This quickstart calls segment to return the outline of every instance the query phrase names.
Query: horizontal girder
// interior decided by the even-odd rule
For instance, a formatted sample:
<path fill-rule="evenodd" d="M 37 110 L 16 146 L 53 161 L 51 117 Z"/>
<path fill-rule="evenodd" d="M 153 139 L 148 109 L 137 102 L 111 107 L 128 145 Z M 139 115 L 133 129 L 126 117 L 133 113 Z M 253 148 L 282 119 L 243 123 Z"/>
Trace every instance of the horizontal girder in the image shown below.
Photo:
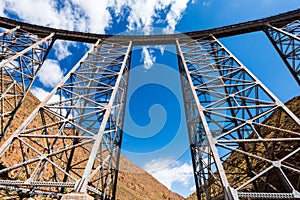
<path fill-rule="evenodd" d="M 175 34 L 153 35 L 142 36 L 114 35 L 99 34 L 78 32 L 59 29 L 52 28 L 21 22 L 6 18 L 0 16 L 0 27 L 11 29 L 19 25 L 21 28 L 30 32 L 33 32 L 41 36 L 45 36 L 51 33 L 55 33 L 56 40 L 57 39 L 67 40 L 74 41 L 91 43 L 95 43 L 98 39 L 102 39 L 102 40 L 114 37 L 114 41 L 119 40 L 133 41 L 133 45 L 148 45 L 171 44 L 175 44 L 175 40 L 180 38 L 184 35 L 193 39 L 197 39 L 202 38 L 211 34 L 218 38 L 221 38 L 263 30 L 267 24 L 271 24 L 277 27 L 281 27 L 300 18 L 300 9 L 296 10 L 274 16 L 242 23 L 227 26 L 205 30 L 196 31 L 183 33 L 184 34 Z"/>

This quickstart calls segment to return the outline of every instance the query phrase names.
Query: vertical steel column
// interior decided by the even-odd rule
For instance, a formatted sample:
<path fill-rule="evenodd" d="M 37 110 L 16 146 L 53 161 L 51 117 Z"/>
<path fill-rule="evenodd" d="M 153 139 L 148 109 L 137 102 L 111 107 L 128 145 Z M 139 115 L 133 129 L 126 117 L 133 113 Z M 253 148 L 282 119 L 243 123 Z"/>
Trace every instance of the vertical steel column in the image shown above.
<path fill-rule="evenodd" d="M 180 57 L 182 64 L 181 68 L 182 67 L 183 67 L 182 71 L 185 75 L 183 76 L 186 78 L 193 97 L 193 101 L 195 102 L 198 116 L 195 116 L 200 118 L 199 122 L 202 124 L 203 130 L 205 132 L 205 136 L 210 150 L 211 150 L 211 154 L 214 160 L 218 174 L 220 177 L 220 181 L 224 190 L 224 195 L 225 199 L 231 200 L 232 199 L 237 199 L 237 197 L 232 196 L 229 186 L 228 180 L 227 179 L 219 156 L 218 151 L 215 145 L 215 141 L 209 128 L 208 123 L 205 117 L 204 112 L 204 108 L 201 104 L 198 98 L 197 93 L 194 87 L 193 81 L 188 68 L 187 65 L 185 58 L 182 51 L 178 40 L 176 40 L 176 44 L 178 53 Z M 199 150 L 203 152 L 205 150 Z"/>
<path fill-rule="evenodd" d="M 40 194 L 58 198 L 74 191 L 84 192 L 98 199 L 114 199 L 121 142 L 128 74 L 130 61 L 131 42 L 113 42 L 108 41 L 102 42 L 98 41 L 55 88 L 39 106 L 0 148 L 1 159 L 9 166 L 0 171 L 0 174 L 8 174 L 8 180 L 0 181 L 0 188 L 19 190 L 31 196 Z M 20 151 L 13 161 L 9 161 L 7 156 L 15 149 Z"/>
<path fill-rule="evenodd" d="M 275 48 L 293 76 L 297 82 L 300 87 L 300 21 L 298 20 L 297 20 L 281 28 L 277 28 L 269 24 L 267 26 L 264 32 L 265 32 L 267 36 Z"/>
<path fill-rule="evenodd" d="M 119 72 L 109 101 L 104 114 L 103 119 L 91 151 L 90 156 L 83 175 L 81 179 L 80 187 L 77 187 L 76 191 L 81 192 L 87 192 L 88 183 L 95 174 L 92 174 L 92 169 L 95 164 L 95 160 L 98 153 L 99 155 L 99 150 L 101 151 L 100 147 L 104 144 L 108 147 L 110 159 L 109 165 L 107 171 L 112 170 L 118 170 L 115 168 L 119 166 L 113 166 L 112 160 L 113 158 L 113 154 L 115 153 L 119 154 L 119 149 L 120 141 L 114 141 L 117 139 L 114 137 L 122 137 L 116 132 L 122 132 L 122 126 L 120 127 L 118 116 L 115 120 L 114 115 L 112 110 L 116 103 L 118 104 L 120 103 L 124 104 L 124 100 L 123 96 L 127 93 L 125 92 L 127 85 L 124 81 L 124 75 L 128 76 L 127 71 L 128 73 L 130 59 L 129 59 L 130 51 L 131 53 L 132 42 L 130 42 Z M 111 179 L 107 179 L 105 185 L 106 187 L 110 184 L 109 182 L 113 181 L 117 177 L 112 176 Z M 117 97 L 119 92 L 124 93 L 121 96 L 122 100 Z M 108 140 L 106 144 L 103 138 L 107 134 L 110 136 L 106 136 Z M 104 190 L 103 199 L 105 199 L 107 194 Z M 121 112 L 116 114 L 118 115 L 125 115 Z M 107 176 L 110 172 L 104 172 L 107 173 L 103 175 Z M 119 110 L 124 112 L 124 107 Z M 116 147 L 110 146 L 108 145 L 116 145 Z M 123 122 L 123 116 L 121 118 Z M 113 159 L 119 159 L 118 157 Z M 112 142 L 112 144 L 108 143 Z"/>
<path fill-rule="evenodd" d="M 300 120 L 281 102 L 235 57 L 214 37 L 210 36 L 201 40 L 177 40 L 177 45 L 179 57 L 179 66 L 181 72 L 191 146 L 191 151 L 194 164 L 195 178 L 197 187 L 198 199 L 236 198 L 276 198 L 287 199 L 300 197 L 299 190 L 300 172 L 299 168 L 300 150 Z M 284 118 L 285 124 L 281 123 Z"/>
<path fill-rule="evenodd" d="M 53 37 L 54 33 L 44 38 L 40 38 L 34 34 L 24 31 L 19 27 L 7 31 L 0 34 L 0 88 L 1 118 L 1 130 L 0 141 L 8 129 L 15 114 L 22 103 L 25 97 L 36 77 L 54 41 Z"/>

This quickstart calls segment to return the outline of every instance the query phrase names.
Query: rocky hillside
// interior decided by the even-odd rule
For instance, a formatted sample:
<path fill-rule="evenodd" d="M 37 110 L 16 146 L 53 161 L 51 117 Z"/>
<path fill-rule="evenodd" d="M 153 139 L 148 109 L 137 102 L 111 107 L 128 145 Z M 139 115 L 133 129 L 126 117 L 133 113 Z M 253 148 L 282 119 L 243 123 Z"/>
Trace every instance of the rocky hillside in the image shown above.
<path fill-rule="evenodd" d="M 121 157 L 120 166 L 121 164 L 121 169 L 118 178 L 117 199 L 120 200 L 183 200 L 184 198 L 176 193 L 169 190 L 163 185 L 148 173 L 134 164 L 124 157 Z M 26 98 L 24 102 L 16 115 L 12 124 L 9 130 L 4 139 L 5 140 L 11 133 L 14 130 L 19 126 L 40 102 L 33 94 L 29 93 Z M 0 191 L 0 199 L 22 199 L 22 197 L 15 192 L 7 191 Z M 8 158 L 1 159 L 0 168 L 6 166 L 6 162 L 10 159 Z M 18 153 L 15 148 L 16 153 Z"/>
<path fill-rule="evenodd" d="M 118 179 L 117 200 L 183 200 L 184 198 L 176 193 L 169 190 L 163 185 L 153 177 L 142 169 L 137 166 L 124 157 L 121 157 L 120 168 L 121 170 L 119 174 Z"/>
<path fill-rule="evenodd" d="M 149 174 L 122 156 L 120 162 L 121 168 L 118 179 L 117 199 L 120 200 L 183 200 L 183 197 L 169 190 Z M 11 131 L 16 129 L 32 111 L 39 103 L 38 99 L 30 93 L 29 93 L 26 99 L 16 115 L 12 125 L 6 137 L 9 136 Z M 285 104 L 298 116 L 300 116 L 300 96 L 294 98 Z M 13 192 L 5 191 L 0 191 L 0 199 L 21 199 L 19 195 Z M 284 116 L 282 116 L 281 128 L 294 129 Z M 189 200 L 196 200 L 197 198 L 195 193 L 194 193 L 186 199 Z M 266 123 L 272 123 L 272 115 Z M 233 154 L 232 158 L 229 157 L 228 159 L 236 159 Z M 2 160 L 2 167 L 6 165 Z"/>
<path fill-rule="evenodd" d="M 295 126 L 294 122 L 290 121 L 292 120 L 284 114 L 282 113 L 280 116 L 280 126 L 279 128 L 290 130 L 297 132 L 299 132 L 300 131 L 298 126 Z M 290 100 L 285 104 L 296 116 L 300 117 L 300 96 L 297 96 Z M 274 156 L 281 156 L 278 154 L 285 154 L 285 152 L 292 151 L 291 147 L 295 147 L 295 148 L 299 146 L 299 145 L 296 140 L 295 142 L 295 146 L 292 142 L 289 147 L 282 145 L 278 145 L 274 151 L 276 155 Z M 275 122 L 277 118 L 277 113 L 275 113 L 269 117 L 264 123 L 268 125 L 273 125 Z M 240 167 L 241 166 L 245 165 L 241 159 L 239 162 L 239 158 L 238 154 L 233 153 L 232 155 L 227 158 L 227 159 L 232 160 L 236 160 L 236 163 L 240 163 Z M 195 192 L 189 196 L 186 200 L 197 200 L 197 197 Z M 276 183 L 280 184 L 281 180 L 276 180 L 279 178 L 275 175 L 271 176 L 275 185 Z M 299 161 L 300 159 L 295 159 L 294 164 L 295 166 L 299 166 Z M 229 182 L 232 181 L 236 181 L 237 177 L 229 177 Z M 299 179 L 295 178 L 296 179 L 291 179 L 298 183 L 298 188 L 299 186 Z M 254 164 L 252 165 L 255 167 L 265 167 Z M 264 137 L 271 137 L 271 135 L 268 135 Z M 257 150 L 261 147 L 257 146 L 256 148 Z M 226 167 L 230 168 L 230 166 L 223 166 Z M 291 174 L 289 174 L 289 176 L 294 176 Z"/>

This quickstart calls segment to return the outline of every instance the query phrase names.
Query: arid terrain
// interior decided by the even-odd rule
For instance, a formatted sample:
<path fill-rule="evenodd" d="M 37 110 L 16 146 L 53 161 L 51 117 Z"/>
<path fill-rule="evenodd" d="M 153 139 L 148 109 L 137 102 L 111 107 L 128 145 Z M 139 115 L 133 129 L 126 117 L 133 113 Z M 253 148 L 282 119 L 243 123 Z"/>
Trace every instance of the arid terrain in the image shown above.
<path fill-rule="evenodd" d="M 283 112 L 280 116 L 280 128 L 283 129 L 291 130 L 295 132 L 300 132 L 299 127 L 295 125 L 295 124 L 290 118 L 286 116 Z M 293 150 L 299 146 L 298 141 L 294 141 L 288 146 L 281 144 L 275 147 L 274 152 L 274 157 L 280 157 L 286 153 Z M 300 117 L 300 96 L 297 96 L 285 103 L 285 104 L 296 116 Z M 233 160 L 241 166 L 241 168 L 246 165 L 244 160 L 240 159 L 238 153 L 233 153 L 226 159 Z M 289 173 L 288 175 L 293 184 L 295 188 L 300 189 L 299 181 L 300 181 L 299 175 Z M 264 123 L 268 125 L 274 124 L 278 117 L 277 113 L 272 114 Z M 273 182 L 275 186 L 280 187 L 281 182 L 276 175 L 271 173 L 270 178 Z M 293 161 L 295 166 L 299 166 L 300 158 L 299 152 Z M 198 200 L 195 192 L 189 196 L 186 200 Z M 228 176 L 229 182 L 236 181 L 239 177 L 234 177 Z M 265 167 L 256 162 L 251 165 L 255 168 L 261 167 Z M 258 145 L 252 150 L 259 150 L 264 151 L 263 148 Z M 272 137 L 273 132 L 269 132 L 270 135 L 266 135 L 265 137 Z M 257 184 L 261 187 L 264 187 L 262 182 Z M 224 168 L 230 168 L 231 166 L 224 165 Z M 248 148 L 254 148 L 253 146 Z M 295 176 L 292 178 L 290 177 Z"/>
<path fill-rule="evenodd" d="M 121 157 L 120 167 L 120 171 L 118 179 L 117 198 L 119 200 L 182 200 L 185 198 L 169 190 L 163 185 L 148 173 L 124 157 Z M 25 100 L 23 104 L 17 113 L 11 126 L 4 140 L 10 135 L 12 131 L 16 129 L 40 102 L 36 97 L 29 93 Z M 285 104 L 298 116 L 300 116 L 300 96 L 294 98 Z M 0 199 L 22 199 L 21 196 L 14 192 L 5 191 L 1 191 L 0 195 Z M 283 116 L 280 124 L 282 124 L 282 128 L 291 129 L 295 129 L 295 127 L 291 126 L 290 122 Z M 4 168 L 12 157 L 4 157 L 1 161 L 1 167 Z M 186 199 L 189 200 L 196 200 L 196 194 L 194 193 Z M 227 159 L 238 159 L 237 155 L 233 154 Z M 273 117 L 271 116 L 266 123 L 272 123 Z M 13 153 L 18 154 L 18 150 L 15 148 Z M 2 174 L 1 178 L 5 179 Z"/>
<path fill-rule="evenodd" d="M 183 200 L 184 198 L 178 194 L 171 191 L 163 185 L 148 173 L 124 157 L 121 157 L 120 164 L 120 170 L 118 178 L 117 191 L 117 199 L 120 200 Z M 26 98 L 21 107 L 14 118 L 13 122 L 9 130 L 4 139 L 4 141 L 11 135 L 12 131 L 16 130 L 19 126 L 40 102 L 33 94 L 29 92 Z M 1 191 L 0 195 L 0 199 L 22 199 L 21 195 L 16 194 L 18 193 L 7 191 Z M 18 154 L 18 149 L 15 148 L 8 156 L 1 159 L 1 168 L 5 167 L 9 161 L 14 158 L 10 157 L 14 154 Z M 1 179 L 5 179 L 4 175 L 2 175 Z"/>

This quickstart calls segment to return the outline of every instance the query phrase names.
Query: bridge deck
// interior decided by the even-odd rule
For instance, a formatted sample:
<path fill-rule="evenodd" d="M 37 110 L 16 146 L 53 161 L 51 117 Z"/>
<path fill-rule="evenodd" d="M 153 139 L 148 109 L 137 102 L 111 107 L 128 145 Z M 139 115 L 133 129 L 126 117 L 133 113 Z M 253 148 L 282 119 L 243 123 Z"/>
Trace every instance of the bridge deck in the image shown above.
<path fill-rule="evenodd" d="M 175 42 L 175 39 L 179 39 L 186 36 L 195 39 L 203 38 L 211 34 L 218 38 L 221 38 L 263 30 L 266 26 L 266 24 L 271 24 L 277 27 L 281 27 L 287 24 L 300 18 L 300 9 L 298 9 L 293 11 L 257 20 L 250 21 L 222 27 L 204 30 L 189 32 L 178 34 L 151 35 L 145 36 L 111 35 L 88 33 L 78 32 L 59 29 L 52 28 L 21 22 L 6 18 L 0 16 L 0 27 L 6 28 L 10 29 L 18 26 L 27 31 L 32 32 L 44 37 L 49 34 L 55 32 L 55 38 L 58 39 L 74 41 L 80 42 L 95 43 L 99 39 L 107 39 L 112 37 L 116 40 L 129 40 L 133 41 L 134 45 L 149 45 L 170 44 Z"/>

